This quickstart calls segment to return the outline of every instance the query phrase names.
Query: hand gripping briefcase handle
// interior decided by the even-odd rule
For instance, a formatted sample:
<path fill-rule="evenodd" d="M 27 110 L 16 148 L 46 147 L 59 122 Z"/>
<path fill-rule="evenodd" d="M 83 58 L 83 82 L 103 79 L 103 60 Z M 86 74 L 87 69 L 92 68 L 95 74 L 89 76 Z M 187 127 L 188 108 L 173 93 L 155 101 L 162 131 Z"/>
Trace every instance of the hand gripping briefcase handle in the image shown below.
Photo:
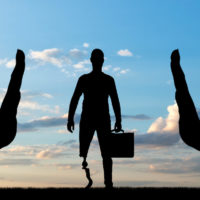
<path fill-rule="evenodd" d="M 114 134 L 119 133 L 124 133 L 124 130 L 122 129 L 119 131 L 115 130 L 117 129 L 113 129 L 112 128 L 111 133 L 116 133 Z"/>
<path fill-rule="evenodd" d="M 109 134 L 108 141 L 108 146 L 109 154 L 111 157 L 120 158 L 127 158 L 134 157 L 134 133 L 132 132 L 127 133 L 122 130 L 116 133 L 116 130 L 111 130 L 111 133 Z"/>

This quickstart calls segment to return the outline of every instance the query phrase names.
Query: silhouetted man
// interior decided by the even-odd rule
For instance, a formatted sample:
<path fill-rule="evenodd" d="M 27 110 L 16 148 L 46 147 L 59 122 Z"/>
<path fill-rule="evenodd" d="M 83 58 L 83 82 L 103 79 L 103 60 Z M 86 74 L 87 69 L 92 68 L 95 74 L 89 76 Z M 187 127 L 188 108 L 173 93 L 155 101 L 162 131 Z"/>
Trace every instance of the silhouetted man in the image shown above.
<path fill-rule="evenodd" d="M 83 93 L 84 97 L 82 108 L 82 111 L 80 123 L 80 132 L 79 136 L 80 146 L 80 157 L 84 158 L 83 164 L 86 159 L 90 144 L 93 137 L 95 131 L 97 131 L 97 135 L 103 160 L 104 176 L 104 183 L 107 188 L 112 188 L 113 185 L 112 180 L 112 160 L 108 153 L 108 149 L 110 144 L 107 143 L 106 137 L 110 132 L 111 128 L 111 124 L 109 112 L 108 97 L 110 96 L 112 103 L 116 119 L 115 128 L 117 131 L 121 131 L 121 116 L 120 105 L 114 79 L 110 76 L 102 72 L 102 68 L 104 60 L 104 56 L 103 52 L 99 49 L 93 49 L 90 59 L 93 67 L 93 71 L 80 77 L 79 79 L 72 98 L 69 109 L 68 121 L 67 128 L 71 133 L 74 129 L 74 122 L 73 120 L 75 112 L 80 97 Z"/>
<path fill-rule="evenodd" d="M 18 105 L 20 100 L 20 89 L 24 72 L 25 68 L 25 56 L 22 50 L 17 50 L 16 59 L 16 65 L 12 73 L 8 88 L 0 109 L 0 148 L 2 148 L 10 144 L 14 139 L 16 135 L 17 129 L 17 120 L 16 118 Z"/>
<path fill-rule="evenodd" d="M 189 92 L 185 78 L 185 76 L 181 68 L 180 63 L 180 57 L 178 49 L 172 52 L 171 57 L 171 68 L 174 80 L 174 82 L 176 90 L 175 96 L 178 107 L 180 119 L 179 117 L 179 129 L 180 135 L 184 142 L 188 145 L 198 150 L 200 150 L 200 123 L 197 112 L 196 111 L 195 106 Z"/>

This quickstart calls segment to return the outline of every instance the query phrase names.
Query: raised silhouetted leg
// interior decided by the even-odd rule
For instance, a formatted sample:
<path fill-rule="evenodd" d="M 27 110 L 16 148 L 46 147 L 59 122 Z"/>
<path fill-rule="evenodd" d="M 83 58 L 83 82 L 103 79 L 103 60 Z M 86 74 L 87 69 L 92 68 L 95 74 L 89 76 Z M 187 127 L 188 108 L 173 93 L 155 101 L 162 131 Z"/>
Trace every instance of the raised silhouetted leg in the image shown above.
<path fill-rule="evenodd" d="M 180 135 L 184 142 L 188 145 L 198 150 L 200 150 L 200 124 L 197 112 L 196 111 L 195 106 L 189 92 L 185 78 L 185 77 L 180 65 L 180 58 L 178 50 L 176 50 L 172 52 L 171 59 L 171 68 L 174 80 L 176 91 L 175 97 L 177 102 L 179 113 L 180 118 L 179 119 L 179 129 Z"/>
<path fill-rule="evenodd" d="M 16 135 L 17 127 L 17 120 L 16 118 L 18 105 L 20 100 L 20 89 L 24 72 L 25 68 L 25 57 L 23 51 L 19 50 L 18 49 L 16 56 L 16 65 L 12 73 L 11 77 L 6 94 L 2 103 L 0 111 L 0 121 L 1 125 L 0 132 L 0 148 L 2 148 L 8 145 L 12 142 Z"/>

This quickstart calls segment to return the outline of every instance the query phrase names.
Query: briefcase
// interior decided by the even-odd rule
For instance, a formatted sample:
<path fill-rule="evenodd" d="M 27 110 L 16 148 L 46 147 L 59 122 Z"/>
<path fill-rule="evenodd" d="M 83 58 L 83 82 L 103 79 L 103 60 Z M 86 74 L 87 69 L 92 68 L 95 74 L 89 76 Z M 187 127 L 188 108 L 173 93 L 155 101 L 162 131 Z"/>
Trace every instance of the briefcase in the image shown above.
<path fill-rule="evenodd" d="M 129 133 L 124 132 L 123 130 L 118 133 L 114 131 L 116 130 L 112 130 L 108 137 L 108 142 L 109 146 L 108 147 L 109 155 L 114 158 L 127 158 L 134 157 L 134 134 L 133 132 Z"/>

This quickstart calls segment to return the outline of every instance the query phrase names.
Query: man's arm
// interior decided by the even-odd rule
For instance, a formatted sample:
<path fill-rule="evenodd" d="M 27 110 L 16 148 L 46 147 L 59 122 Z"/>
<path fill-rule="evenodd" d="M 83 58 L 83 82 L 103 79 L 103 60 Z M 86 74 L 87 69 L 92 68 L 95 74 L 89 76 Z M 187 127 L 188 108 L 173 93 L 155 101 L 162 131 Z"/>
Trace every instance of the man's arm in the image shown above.
<path fill-rule="evenodd" d="M 110 95 L 113 107 L 116 119 L 115 128 L 113 128 L 117 131 L 120 131 L 122 127 L 121 126 L 121 111 L 120 104 L 118 96 L 116 87 L 114 79 L 112 79 L 112 85 L 110 93 Z"/>
<path fill-rule="evenodd" d="M 74 128 L 74 116 L 78 103 L 80 97 L 82 93 L 82 89 L 81 80 L 80 77 L 76 86 L 75 90 L 70 103 L 68 117 L 67 129 L 71 132 L 73 132 Z"/>

